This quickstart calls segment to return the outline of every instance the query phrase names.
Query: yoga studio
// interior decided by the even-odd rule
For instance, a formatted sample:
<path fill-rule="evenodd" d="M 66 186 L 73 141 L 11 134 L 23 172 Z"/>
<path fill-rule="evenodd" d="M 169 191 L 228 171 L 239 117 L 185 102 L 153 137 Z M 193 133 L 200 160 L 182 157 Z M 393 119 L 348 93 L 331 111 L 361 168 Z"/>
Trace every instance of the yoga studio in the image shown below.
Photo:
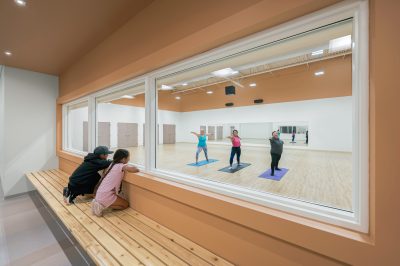
<path fill-rule="evenodd" d="M 394 134 L 400 131 L 398 115 L 400 57 L 397 52 L 400 40 L 400 1 L 389 0 L 0 0 L 0 266 L 134 265 L 259 266 L 324 265 L 400 266 L 400 242 L 399 187 L 400 141 Z"/>

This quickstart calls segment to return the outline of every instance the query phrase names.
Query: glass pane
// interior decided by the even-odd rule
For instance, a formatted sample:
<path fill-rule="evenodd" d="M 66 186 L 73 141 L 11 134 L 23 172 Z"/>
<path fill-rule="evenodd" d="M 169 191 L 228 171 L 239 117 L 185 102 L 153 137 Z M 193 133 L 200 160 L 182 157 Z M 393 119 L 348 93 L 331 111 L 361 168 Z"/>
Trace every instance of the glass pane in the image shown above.
<path fill-rule="evenodd" d="M 129 150 L 130 154 L 130 162 L 139 165 L 144 165 L 145 156 L 144 143 L 145 106 L 144 82 L 137 85 L 128 87 L 118 91 L 96 98 L 96 145 L 108 146 L 113 151 L 121 148 Z"/>
<path fill-rule="evenodd" d="M 88 152 L 88 103 L 89 102 L 85 101 L 80 103 L 67 106 L 67 144 L 66 146 L 68 149 L 85 152 Z"/>
<path fill-rule="evenodd" d="M 159 141 L 156 164 L 158 169 L 246 188 L 349 211 L 353 211 L 352 200 L 352 108 L 352 51 L 351 47 L 352 21 L 347 20 L 305 33 L 262 45 L 165 76 L 157 78 L 158 103 Z"/>

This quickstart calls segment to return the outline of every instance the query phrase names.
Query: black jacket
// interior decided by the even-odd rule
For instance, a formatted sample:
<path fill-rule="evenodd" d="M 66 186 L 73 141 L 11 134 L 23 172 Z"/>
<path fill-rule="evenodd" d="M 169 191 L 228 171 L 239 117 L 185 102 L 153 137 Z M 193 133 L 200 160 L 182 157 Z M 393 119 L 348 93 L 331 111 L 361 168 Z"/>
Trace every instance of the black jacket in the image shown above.
<path fill-rule="evenodd" d="M 281 155 L 283 151 L 283 146 L 284 142 L 278 138 L 279 139 L 271 138 L 270 137 L 271 151 L 269 151 L 273 154 L 276 154 Z"/>
<path fill-rule="evenodd" d="M 69 179 L 69 186 L 79 188 L 84 191 L 89 191 L 97 184 L 101 177 L 98 171 L 105 169 L 111 164 L 112 160 L 105 160 L 101 159 L 96 155 L 90 152 L 84 159 L 84 161 L 72 174 Z M 87 192 L 85 193 L 91 193 Z"/>

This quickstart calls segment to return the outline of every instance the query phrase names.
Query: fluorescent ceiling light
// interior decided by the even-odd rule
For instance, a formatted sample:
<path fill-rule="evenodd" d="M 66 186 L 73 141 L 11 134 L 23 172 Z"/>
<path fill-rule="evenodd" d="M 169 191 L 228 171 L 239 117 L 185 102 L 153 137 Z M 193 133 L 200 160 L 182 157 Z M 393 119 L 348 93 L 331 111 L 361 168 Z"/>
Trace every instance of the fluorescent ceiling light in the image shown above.
<path fill-rule="evenodd" d="M 120 98 L 131 99 L 135 98 L 136 97 L 129 95 L 125 95 Z"/>
<path fill-rule="evenodd" d="M 189 84 L 187 83 L 182 83 L 182 86 L 187 86 Z"/>
<path fill-rule="evenodd" d="M 233 75 L 240 73 L 239 72 L 230 68 L 227 68 L 223 69 L 212 72 L 213 75 L 219 77 L 225 77 Z"/>
<path fill-rule="evenodd" d="M 318 71 L 314 73 L 315 76 L 319 76 L 324 75 L 324 71 Z"/>
<path fill-rule="evenodd" d="M 314 56 L 323 54 L 324 50 L 319 50 L 312 52 L 311 55 Z"/>
<path fill-rule="evenodd" d="M 256 83 L 252 83 L 248 85 L 251 87 L 256 87 Z"/>
<path fill-rule="evenodd" d="M 351 44 L 352 40 L 351 39 L 351 35 L 347 35 L 339 38 L 334 39 L 329 41 L 329 52 L 335 52 L 343 50 L 346 50 L 351 48 Z"/>
<path fill-rule="evenodd" d="M 12 54 L 12 52 L 8 51 L 4 51 L 4 54 L 7 56 L 11 56 Z"/>
<path fill-rule="evenodd" d="M 180 96 L 176 96 L 175 99 L 180 100 L 182 98 Z"/>
<path fill-rule="evenodd" d="M 174 88 L 171 86 L 165 85 L 161 85 L 161 89 L 164 90 L 170 90 Z"/>
<path fill-rule="evenodd" d="M 15 3 L 19 6 L 26 6 L 26 1 L 24 0 L 14 0 Z"/>
<path fill-rule="evenodd" d="M 213 94 L 213 91 L 207 91 L 207 94 Z"/>

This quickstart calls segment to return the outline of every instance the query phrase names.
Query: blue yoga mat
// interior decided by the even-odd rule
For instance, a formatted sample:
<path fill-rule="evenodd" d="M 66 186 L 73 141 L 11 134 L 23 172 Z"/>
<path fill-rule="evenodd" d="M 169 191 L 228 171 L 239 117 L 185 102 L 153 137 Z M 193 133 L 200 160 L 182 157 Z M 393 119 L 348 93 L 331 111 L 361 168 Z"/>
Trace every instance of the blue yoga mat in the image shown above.
<path fill-rule="evenodd" d="M 275 170 L 274 175 L 275 176 L 271 176 L 271 169 L 269 169 L 258 177 L 274 180 L 276 181 L 280 181 L 284 175 L 288 172 L 289 169 L 284 168 L 280 168 L 281 170 L 282 171 Z"/>
<path fill-rule="evenodd" d="M 187 165 L 192 166 L 198 167 L 212 163 L 219 161 L 215 159 L 209 159 L 209 161 L 206 160 L 200 161 L 196 164 L 196 163 L 187 164 Z"/>

